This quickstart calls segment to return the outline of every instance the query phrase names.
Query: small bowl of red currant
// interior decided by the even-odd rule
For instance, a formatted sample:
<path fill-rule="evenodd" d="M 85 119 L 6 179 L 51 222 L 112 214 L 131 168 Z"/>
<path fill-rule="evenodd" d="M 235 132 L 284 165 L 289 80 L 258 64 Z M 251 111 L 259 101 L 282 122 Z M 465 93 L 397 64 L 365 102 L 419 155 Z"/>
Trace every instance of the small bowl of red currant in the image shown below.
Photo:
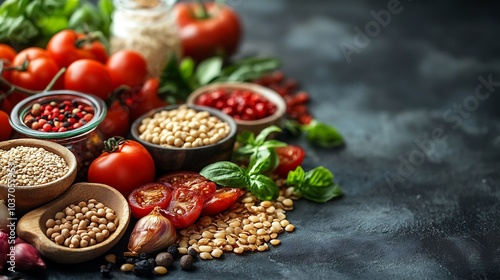
<path fill-rule="evenodd" d="M 276 92 L 266 87 L 254 83 L 236 82 L 222 82 L 207 85 L 199 88 L 189 95 L 187 102 L 188 105 L 192 105 L 212 107 L 221 111 L 232 117 L 236 121 L 239 133 L 246 130 L 254 133 L 255 135 L 268 126 L 275 125 L 279 126 L 286 112 L 286 104 L 284 99 Z"/>

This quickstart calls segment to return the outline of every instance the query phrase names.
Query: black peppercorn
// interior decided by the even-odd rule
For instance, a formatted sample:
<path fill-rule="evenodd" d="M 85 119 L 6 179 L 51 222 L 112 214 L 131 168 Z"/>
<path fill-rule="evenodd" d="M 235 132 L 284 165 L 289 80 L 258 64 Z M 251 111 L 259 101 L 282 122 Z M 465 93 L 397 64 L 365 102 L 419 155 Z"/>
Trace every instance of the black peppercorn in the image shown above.
<path fill-rule="evenodd" d="M 167 248 L 167 252 L 170 253 L 173 258 L 176 258 L 177 257 L 179 253 L 178 252 L 178 247 L 176 245 L 172 245 Z"/>
<path fill-rule="evenodd" d="M 197 251 L 193 248 L 191 248 L 193 247 L 189 248 L 187 253 L 194 259 L 196 259 L 197 255 L 198 255 Z"/>
<path fill-rule="evenodd" d="M 147 277 L 152 275 L 153 274 L 154 264 L 152 264 L 149 260 L 145 259 L 147 260 L 141 260 L 135 263 L 133 268 L 133 272 L 136 276 L 140 276 Z"/>
<path fill-rule="evenodd" d="M 110 266 L 106 265 L 101 265 L 100 268 L 100 272 L 102 277 L 107 278 L 111 278 L 111 271 Z"/>
<path fill-rule="evenodd" d="M 181 257 L 180 261 L 180 265 L 183 270 L 190 270 L 192 269 L 194 260 L 192 256 L 188 254 Z"/>

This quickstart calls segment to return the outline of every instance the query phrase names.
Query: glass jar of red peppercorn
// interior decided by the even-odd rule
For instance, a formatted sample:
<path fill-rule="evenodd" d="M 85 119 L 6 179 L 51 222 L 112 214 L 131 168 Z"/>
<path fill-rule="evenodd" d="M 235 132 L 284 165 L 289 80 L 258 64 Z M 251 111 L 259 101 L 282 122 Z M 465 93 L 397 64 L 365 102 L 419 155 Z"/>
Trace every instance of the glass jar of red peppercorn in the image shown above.
<path fill-rule="evenodd" d="M 77 159 L 78 167 L 78 171 L 76 181 L 86 181 L 88 167 L 93 160 L 102 153 L 103 145 L 103 137 L 98 127 L 106 115 L 106 107 L 103 100 L 92 95 L 66 90 L 51 91 L 31 96 L 25 99 L 16 105 L 12 111 L 10 117 L 13 129 L 15 130 L 15 138 L 27 137 L 48 140 L 58 143 L 66 147 L 74 153 Z"/>

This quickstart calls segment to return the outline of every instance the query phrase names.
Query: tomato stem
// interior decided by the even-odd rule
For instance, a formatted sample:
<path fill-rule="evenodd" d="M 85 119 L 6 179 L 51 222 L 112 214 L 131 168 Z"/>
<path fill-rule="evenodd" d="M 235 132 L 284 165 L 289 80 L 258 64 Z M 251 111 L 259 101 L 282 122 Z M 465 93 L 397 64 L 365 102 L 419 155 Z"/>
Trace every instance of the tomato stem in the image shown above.
<path fill-rule="evenodd" d="M 206 19 L 210 18 L 210 16 L 203 1 L 204 0 L 198 0 L 194 1 L 197 3 L 197 8 L 193 14 L 194 14 L 195 18 L 200 19 Z"/>
<path fill-rule="evenodd" d="M 116 136 L 109 138 L 110 139 L 104 141 L 104 151 L 110 153 L 112 153 L 118 150 L 119 146 L 126 142 L 127 140 L 124 138 L 120 136 Z"/>
<path fill-rule="evenodd" d="M 47 91 L 51 90 L 54 85 L 61 76 L 66 72 L 66 68 L 64 67 L 60 69 L 52 79 L 46 87 L 45 86 L 44 92 Z"/>

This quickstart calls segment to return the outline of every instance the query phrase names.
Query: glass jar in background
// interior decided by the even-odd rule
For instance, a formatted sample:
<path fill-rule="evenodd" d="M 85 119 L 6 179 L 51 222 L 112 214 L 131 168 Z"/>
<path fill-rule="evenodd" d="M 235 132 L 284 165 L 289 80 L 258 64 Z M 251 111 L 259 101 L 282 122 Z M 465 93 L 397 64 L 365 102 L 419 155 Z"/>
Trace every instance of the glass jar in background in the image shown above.
<path fill-rule="evenodd" d="M 11 112 L 10 118 L 14 133 L 13 138 L 33 138 L 52 141 L 60 144 L 72 151 L 77 160 L 77 175 L 75 181 L 80 182 L 87 181 L 88 168 L 92 161 L 102 153 L 104 147 L 103 142 L 103 137 L 98 127 L 105 117 L 107 112 L 105 104 L 103 100 L 92 95 L 66 90 L 57 90 L 34 95 L 23 100 L 16 105 Z M 93 118 L 85 124 L 77 128 L 63 132 L 47 132 L 39 131 L 25 125 L 24 121 L 25 117 L 31 110 L 34 104 L 46 104 L 53 101 L 60 102 L 65 100 L 76 101 L 77 103 L 92 107 L 94 114 Z"/>
<path fill-rule="evenodd" d="M 112 18 L 110 45 L 111 53 L 124 49 L 134 50 L 142 54 L 145 58 L 148 64 L 148 69 L 151 76 L 158 77 L 171 56 L 175 55 L 180 58 L 182 49 L 179 35 L 171 10 L 176 0 L 113 0 L 115 8 Z"/>

